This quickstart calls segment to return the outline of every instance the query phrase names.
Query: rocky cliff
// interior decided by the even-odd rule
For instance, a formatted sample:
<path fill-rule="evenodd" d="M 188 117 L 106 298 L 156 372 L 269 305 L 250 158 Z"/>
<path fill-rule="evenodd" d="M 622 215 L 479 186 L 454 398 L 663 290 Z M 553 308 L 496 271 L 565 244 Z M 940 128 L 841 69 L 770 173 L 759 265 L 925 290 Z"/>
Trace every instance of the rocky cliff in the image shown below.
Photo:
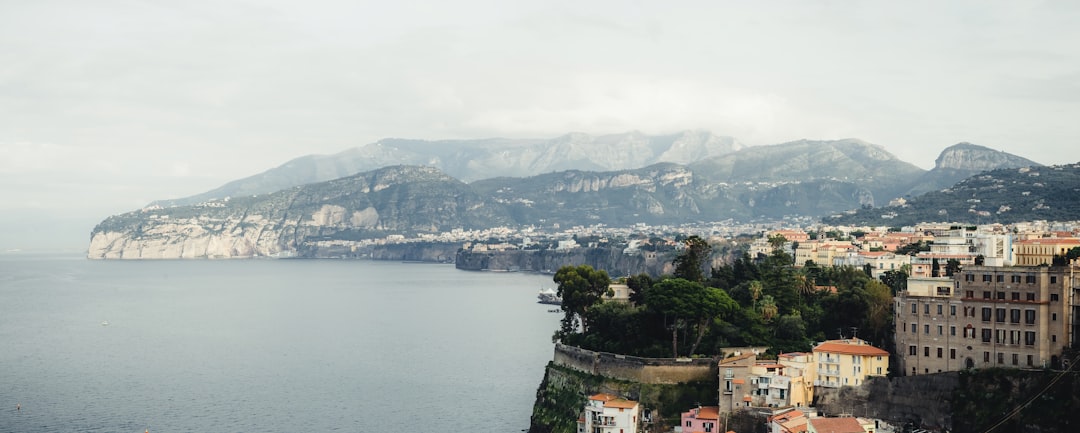
<path fill-rule="evenodd" d="M 568 250 L 520 250 L 476 252 L 460 250 L 456 256 L 455 265 L 458 269 L 469 270 L 510 271 L 522 271 L 546 273 L 553 273 L 563 266 L 575 266 L 583 264 L 605 271 L 612 277 L 630 276 L 645 273 L 654 276 L 671 273 L 672 269 L 670 257 L 650 252 L 640 252 L 633 255 L 622 254 L 621 249 L 605 248 L 576 248 Z"/>

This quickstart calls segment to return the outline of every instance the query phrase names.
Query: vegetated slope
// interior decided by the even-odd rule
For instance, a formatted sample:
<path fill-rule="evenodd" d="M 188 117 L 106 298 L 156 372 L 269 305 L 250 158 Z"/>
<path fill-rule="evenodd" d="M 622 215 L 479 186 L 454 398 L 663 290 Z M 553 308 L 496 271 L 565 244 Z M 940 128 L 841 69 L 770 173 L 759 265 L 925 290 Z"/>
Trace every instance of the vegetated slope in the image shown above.
<path fill-rule="evenodd" d="M 614 170 L 636 168 L 660 162 L 686 163 L 740 149 L 742 145 L 730 137 L 718 136 L 706 131 L 688 131 L 670 135 L 650 136 L 637 132 L 597 136 L 573 133 L 550 139 L 509 139 L 497 138 L 470 140 L 433 140 L 386 139 L 331 155 L 310 155 L 301 157 L 259 174 L 231 182 L 208 192 L 181 199 L 157 201 L 153 204 L 168 206 L 195 204 L 214 199 L 269 193 L 299 185 L 325 181 L 393 165 L 421 165 L 435 167 L 458 179 L 466 181 L 499 176 L 527 176 L 570 169 L 593 170 Z"/>
<path fill-rule="evenodd" d="M 1007 223 L 1036 220 L 1080 220 L 1080 163 L 1070 165 L 1044 166 L 993 170 L 966 179 L 949 188 L 920 195 L 899 206 L 860 210 L 841 215 L 829 216 L 822 221 L 829 224 L 878 225 L 902 226 L 931 221 L 940 221 L 975 224 L 996 223 Z"/>
<path fill-rule="evenodd" d="M 1015 155 L 966 142 L 962 142 L 951 146 L 942 151 L 935 162 L 935 167 L 925 174 L 907 191 L 907 195 L 916 195 L 950 186 L 964 179 L 988 170 L 1038 166 L 1042 165 L 1028 159 Z"/>

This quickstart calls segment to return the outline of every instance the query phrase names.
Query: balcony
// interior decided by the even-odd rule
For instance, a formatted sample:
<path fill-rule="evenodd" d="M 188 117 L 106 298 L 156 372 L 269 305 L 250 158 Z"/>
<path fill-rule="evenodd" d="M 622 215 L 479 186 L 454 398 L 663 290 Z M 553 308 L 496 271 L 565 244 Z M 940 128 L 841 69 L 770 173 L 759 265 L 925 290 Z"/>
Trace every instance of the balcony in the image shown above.
<path fill-rule="evenodd" d="M 830 364 L 839 364 L 840 361 L 838 357 L 826 357 L 823 359 L 819 360 L 819 363 Z"/>

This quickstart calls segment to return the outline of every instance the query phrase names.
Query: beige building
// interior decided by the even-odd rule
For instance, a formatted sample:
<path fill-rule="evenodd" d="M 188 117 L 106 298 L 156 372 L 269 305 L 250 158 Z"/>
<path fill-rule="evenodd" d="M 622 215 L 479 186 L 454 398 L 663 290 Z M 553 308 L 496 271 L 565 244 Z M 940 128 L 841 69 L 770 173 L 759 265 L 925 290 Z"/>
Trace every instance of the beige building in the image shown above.
<path fill-rule="evenodd" d="M 1053 258 L 1055 255 L 1064 256 L 1071 248 L 1080 247 L 1080 239 L 1069 237 L 1064 238 L 1040 238 L 1016 241 L 1013 245 L 1016 266 L 1036 266 L 1045 264 L 1048 265 L 1053 263 Z"/>
<path fill-rule="evenodd" d="M 896 340 L 902 372 L 907 375 L 954 371 L 969 368 L 999 367 L 1030 368 L 1057 367 L 1063 349 L 1074 341 L 1076 332 L 1069 324 L 1073 317 L 1074 277 L 1076 268 L 1039 266 L 1035 267 L 1009 267 L 967 266 L 951 279 L 909 279 L 908 290 L 896 296 Z"/>
<path fill-rule="evenodd" d="M 817 367 L 815 385 L 833 388 L 844 386 L 860 386 L 869 376 L 884 376 L 888 374 L 889 355 L 887 351 L 875 347 L 860 339 L 831 340 L 821 343 L 813 348 L 812 355 Z"/>
<path fill-rule="evenodd" d="M 731 412 L 740 408 L 749 407 L 752 401 L 751 392 L 751 386 L 749 382 L 752 368 L 756 361 L 756 355 L 752 353 L 746 353 L 722 359 L 719 363 L 720 386 L 718 404 L 719 411 L 723 413 Z"/>

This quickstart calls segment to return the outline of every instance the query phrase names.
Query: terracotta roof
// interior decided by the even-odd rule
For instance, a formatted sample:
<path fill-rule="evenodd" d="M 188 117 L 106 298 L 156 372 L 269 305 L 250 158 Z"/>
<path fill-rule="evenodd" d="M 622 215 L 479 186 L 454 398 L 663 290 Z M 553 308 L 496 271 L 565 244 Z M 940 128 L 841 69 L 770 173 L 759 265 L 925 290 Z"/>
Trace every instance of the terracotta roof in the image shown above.
<path fill-rule="evenodd" d="M 615 399 L 619 397 L 609 394 L 603 393 L 599 393 L 589 397 L 589 400 L 604 401 L 609 401 Z"/>
<path fill-rule="evenodd" d="M 604 407 L 616 408 L 631 409 L 638 406 L 638 402 L 624 399 L 617 399 L 604 402 Z"/>
<path fill-rule="evenodd" d="M 702 419 L 719 420 L 719 408 L 716 406 L 705 406 L 697 409 L 697 414 L 693 417 L 696 419 Z"/>
<path fill-rule="evenodd" d="M 732 357 L 726 358 L 719 362 L 721 365 L 735 362 L 749 358 L 756 355 L 752 353 L 746 353 Z"/>
<path fill-rule="evenodd" d="M 831 340 L 820 344 L 813 348 L 813 352 L 823 352 L 843 354 L 871 356 L 888 356 L 888 352 L 879 348 L 866 344 L 853 344 L 835 340 Z"/>
<path fill-rule="evenodd" d="M 745 380 L 743 379 L 733 379 L 732 382 L 734 384 L 745 384 Z"/>
<path fill-rule="evenodd" d="M 814 429 L 820 433 L 865 433 L 865 431 L 855 418 L 847 417 L 842 418 L 816 418 L 810 419 L 810 423 L 813 425 Z"/>
<path fill-rule="evenodd" d="M 1016 241 L 1015 243 L 1020 244 L 1024 244 L 1041 245 L 1045 244 L 1049 245 L 1062 244 L 1080 244 L 1080 239 L 1074 238 L 1039 238 L 1037 239 L 1029 239 Z"/>
<path fill-rule="evenodd" d="M 747 402 L 752 401 L 752 398 L 749 396 L 744 396 L 743 399 L 744 402 Z"/>

